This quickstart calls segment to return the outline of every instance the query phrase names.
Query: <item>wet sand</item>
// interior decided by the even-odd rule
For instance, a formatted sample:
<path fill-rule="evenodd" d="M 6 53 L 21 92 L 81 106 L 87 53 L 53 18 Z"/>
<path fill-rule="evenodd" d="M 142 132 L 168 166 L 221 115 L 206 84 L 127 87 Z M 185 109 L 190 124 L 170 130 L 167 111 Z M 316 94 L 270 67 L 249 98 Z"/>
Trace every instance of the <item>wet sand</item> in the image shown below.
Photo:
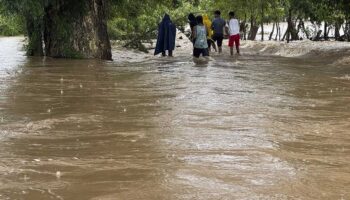
<path fill-rule="evenodd" d="M 303 57 L 290 58 L 255 54 L 252 50 L 237 58 L 215 55 L 208 64 L 194 65 L 190 53 L 179 52 L 176 57 L 163 59 L 144 56 L 145 60 L 130 62 L 131 54 L 111 62 L 80 60 L 26 58 L 21 50 L 20 38 L 0 38 L 0 199 L 24 199 L 28 200 L 47 199 L 90 199 L 94 200 L 125 199 L 244 199 L 248 200 L 255 199 L 350 199 L 350 69 L 348 65 L 334 65 L 335 61 L 325 57 L 314 59 Z"/>

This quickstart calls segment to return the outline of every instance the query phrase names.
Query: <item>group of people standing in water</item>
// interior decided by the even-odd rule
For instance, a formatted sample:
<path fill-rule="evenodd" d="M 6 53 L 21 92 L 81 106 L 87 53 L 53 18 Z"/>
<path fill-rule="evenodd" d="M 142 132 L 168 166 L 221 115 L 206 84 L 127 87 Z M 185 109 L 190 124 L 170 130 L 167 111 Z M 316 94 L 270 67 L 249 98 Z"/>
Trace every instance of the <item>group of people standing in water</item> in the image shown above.
<path fill-rule="evenodd" d="M 201 56 L 205 57 L 209 56 L 212 49 L 213 49 L 220 54 L 222 53 L 222 47 L 224 38 L 228 36 L 229 40 L 228 44 L 230 51 L 231 56 L 235 55 L 234 54 L 234 47 L 236 47 L 236 51 L 238 56 L 240 53 L 240 28 L 239 21 L 236 19 L 234 11 L 229 13 L 229 20 L 225 21 L 221 16 L 221 12 L 218 10 L 214 12 L 214 18 L 211 22 L 207 14 L 195 16 L 193 13 L 189 14 L 188 19 L 191 30 L 191 34 L 190 38 L 193 44 L 193 56 L 197 58 Z M 155 55 L 162 53 L 163 56 L 166 56 L 166 51 L 168 51 L 168 56 L 173 56 L 173 50 L 175 49 L 176 31 L 176 26 L 171 20 L 169 15 L 166 13 L 163 19 L 159 26 L 157 44 L 155 50 Z"/>

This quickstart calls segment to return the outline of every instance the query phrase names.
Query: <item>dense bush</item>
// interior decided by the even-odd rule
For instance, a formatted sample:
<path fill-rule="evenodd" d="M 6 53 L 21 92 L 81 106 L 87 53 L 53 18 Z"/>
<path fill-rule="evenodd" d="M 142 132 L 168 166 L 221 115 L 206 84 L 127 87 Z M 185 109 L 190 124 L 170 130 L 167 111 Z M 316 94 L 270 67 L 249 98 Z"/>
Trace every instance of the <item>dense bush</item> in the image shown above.
<path fill-rule="evenodd" d="M 23 34 L 24 31 L 22 23 L 19 17 L 13 16 L 7 16 L 5 17 L 0 15 L 0 35 L 5 36 L 14 36 Z"/>
<path fill-rule="evenodd" d="M 141 8 L 137 9 L 137 13 L 124 7 L 115 7 L 112 12 L 110 19 L 108 23 L 109 32 L 111 39 L 118 40 L 147 40 L 155 38 L 158 26 L 162 19 L 165 13 L 169 14 L 176 25 L 179 29 L 183 29 L 187 22 L 187 15 L 191 12 L 198 12 L 200 9 L 189 2 L 184 1 L 178 3 L 176 7 L 172 7 L 167 4 L 154 3 L 154 6 L 145 6 Z M 130 12 L 123 13 L 117 12 L 122 9 Z M 135 6 L 139 6 L 139 5 L 132 6 L 135 10 Z"/>

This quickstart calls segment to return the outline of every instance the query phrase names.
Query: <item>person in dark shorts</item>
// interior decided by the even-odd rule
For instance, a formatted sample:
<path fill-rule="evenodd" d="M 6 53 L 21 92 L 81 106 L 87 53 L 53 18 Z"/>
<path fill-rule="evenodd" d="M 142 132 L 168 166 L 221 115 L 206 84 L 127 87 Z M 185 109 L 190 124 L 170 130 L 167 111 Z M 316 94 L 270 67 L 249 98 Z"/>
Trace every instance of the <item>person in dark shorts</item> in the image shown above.
<path fill-rule="evenodd" d="M 194 57 L 199 58 L 201 54 L 204 58 L 205 57 L 209 56 L 208 48 L 207 37 L 208 34 L 205 26 L 203 23 L 203 18 L 202 16 L 198 16 L 196 17 L 198 25 L 194 27 L 193 35 L 195 39 L 193 54 Z"/>
<path fill-rule="evenodd" d="M 219 53 L 222 53 L 222 44 L 224 37 L 224 31 L 226 24 L 225 20 L 221 18 L 221 12 L 218 10 L 214 12 L 215 19 L 213 20 L 212 25 L 213 35 L 212 39 L 216 42 L 217 42 L 218 50 L 219 48 Z"/>

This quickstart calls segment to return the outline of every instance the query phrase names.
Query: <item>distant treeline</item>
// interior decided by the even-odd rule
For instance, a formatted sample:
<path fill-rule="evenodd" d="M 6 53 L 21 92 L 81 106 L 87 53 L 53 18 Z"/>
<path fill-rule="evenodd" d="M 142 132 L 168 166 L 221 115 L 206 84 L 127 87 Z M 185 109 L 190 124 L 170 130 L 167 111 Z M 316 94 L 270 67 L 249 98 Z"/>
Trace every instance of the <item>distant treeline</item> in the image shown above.
<path fill-rule="evenodd" d="M 219 7 L 227 12 L 234 9 L 241 20 L 242 24 L 241 23 L 242 30 L 246 39 L 254 40 L 260 27 L 262 31 L 262 40 L 266 39 L 264 35 L 264 24 L 269 23 L 274 23 L 274 31 L 280 31 L 279 27 L 279 23 L 283 21 L 288 22 L 288 28 L 286 32 L 282 33 L 278 33 L 278 35 L 282 35 L 282 40 L 286 39 L 287 41 L 300 39 L 298 36 L 300 32 L 303 32 L 306 37 L 316 40 L 324 39 L 327 40 L 329 39 L 328 35 L 331 29 L 334 29 L 336 40 L 345 40 L 350 41 L 350 0 L 219 0 L 215 1 L 207 1 L 207 7 Z M 323 26 L 319 32 L 311 33 L 305 26 L 305 21 L 309 21 L 316 26 Z M 343 29 L 345 34 L 340 36 L 340 30 Z M 272 34 L 268 37 L 271 39 Z"/>

